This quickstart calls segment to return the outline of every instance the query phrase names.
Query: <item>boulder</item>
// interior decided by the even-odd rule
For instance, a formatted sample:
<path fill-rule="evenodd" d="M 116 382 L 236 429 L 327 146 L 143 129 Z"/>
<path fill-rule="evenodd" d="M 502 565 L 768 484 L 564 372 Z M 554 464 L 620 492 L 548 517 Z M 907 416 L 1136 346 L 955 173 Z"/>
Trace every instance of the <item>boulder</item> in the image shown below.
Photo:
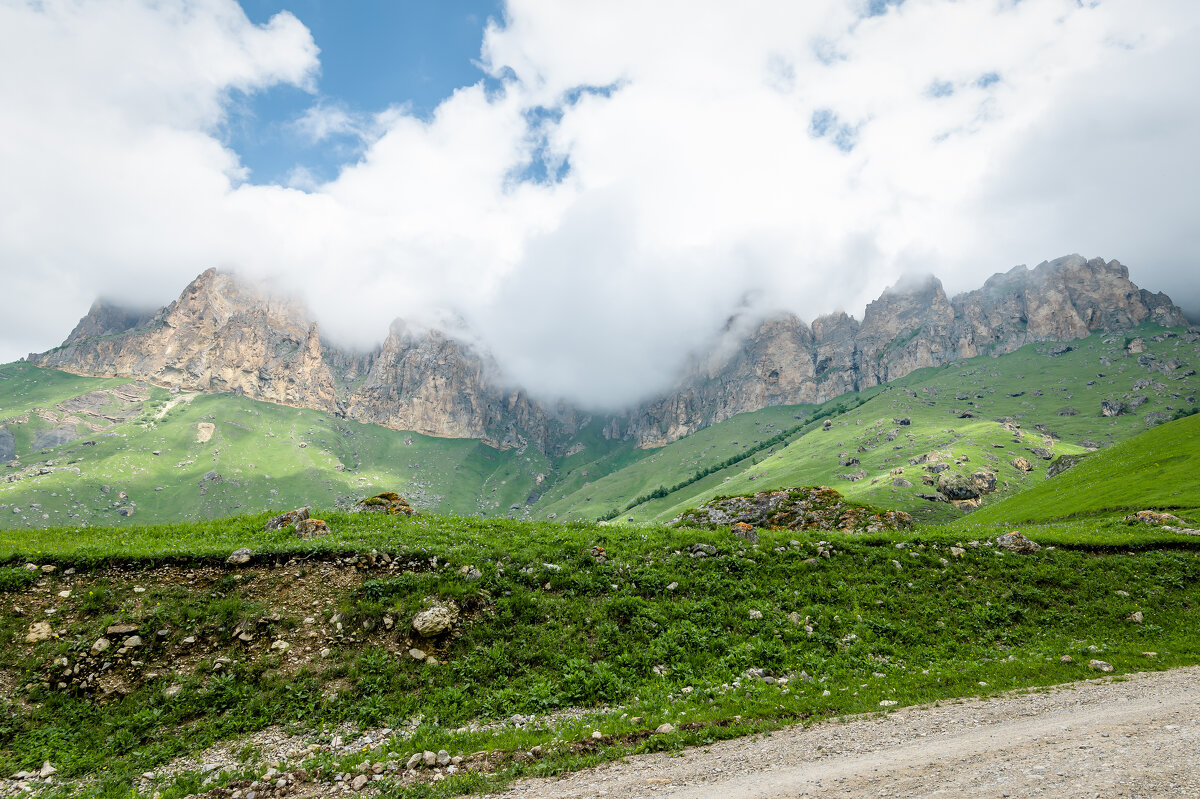
<path fill-rule="evenodd" d="M 24 639 L 27 643 L 36 643 L 47 640 L 52 637 L 53 633 L 51 626 L 48 622 L 36 622 L 30 625 L 27 633 Z"/>
<path fill-rule="evenodd" d="M 451 601 L 445 603 L 438 603 L 427 609 L 416 614 L 412 621 L 412 627 L 419 636 L 427 638 L 434 637 L 443 633 L 451 628 L 458 619 L 458 609 Z"/>
<path fill-rule="evenodd" d="M 1034 466 L 1024 457 L 1018 456 L 1011 461 L 1012 466 L 1022 472 L 1031 472 Z"/>
<path fill-rule="evenodd" d="M 1053 461 L 1047 468 L 1047 478 L 1053 477 L 1071 468 L 1084 459 L 1085 455 L 1062 455 Z"/>
<path fill-rule="evenodd" d="M 889 511 L 846 502 L 840 493 L 832 488 L 822 486 L 782 489 L 747 495 L 719 498 L 687 511 L 674 519 L 673 524 L 710 526 L 733 525 L 740 522 L 760 529 L 790 529 L 838 530 L 852 532 L 870 532 L 911 529 L 913 521 L 909 514 L 899 511 Z"/>
<path fill-rule="evenodd" d="M 351 508 L 351 512 L 369 512 L 408 516 L 416 515 L 416 510 L 410 506 L 406 500 L 394 492 L 383 492 L 360 501 Z"/>
<path fill-rule="evenodd" d="M 1013 530 L 1012 532 L 999 536 L 996 540 L 998 546 L 1003 550 L 1022 554 L 1026 554 L 1039 551 L 1042 547 L 1029 539 L 1019 532 Z"/>
<path fill-rule="evenodd" d="M 1052 460 L 1054 457 L 1054 453 L 1049 449 L 1042 447 L 1036 447 L 1031 450 L 1032 454 L 1038 458 L 1045 460 Z"/>
<path fill-rule="evenodd" d="M 996 490 L 996 479 L 994 474 L 984 471 L 979 471 L 969 475 L 965 475 L 949 472 L 944 472 L 937 478 L 937 491 L 951 501 L 958 501 L 976 499 L 984 495 L 992 493 Z"/>
<path fill-rule="evenodd" d="M 266 523 L 265 530 L 270 531 L 280 530 L 293 525 L 301 521 L 309 518 L 309 510 L 306 506 L 298 509 L 287 512 L 273 518 Z"/>
<path fill-rule="evenodd" d="M 320 519 L 306 518 L 295 522 L 295 532 L 297 536 L 306 539 L 328 534 L 330 529 L 325 521 Z"/>
<path fill-rule="evenodd" d="M 226 560 L 226 564 L 236 566 L 248 564 L 252 558 L 254 553 L 252 549 L 246 548 L 239 548 L 232 553 Z"/>
<path fill-rule="evenodd" d="M 750 524 L 743 522 L 737 522 L 731 526 L 731 532 L 737 537 L 747 541 L 752 544 L 757 544 L 759 539 L 758 535 L 754 527 Z"/>
<path fill-rule="evenodd" d="M 1126 407 L 1122 401 L 1113 399 L 1106 399 L 1101 401 L 1101 415 L 1104 417 L 1116 417 L 1126 412 Z"/>
<path fill-rule="evenodd" d="M 1181 522 L 1180 518 L 1171 514 L 1149 510 L 1142 510 L 1124 517 L 1123 521 L 1127 524 L 1139 524 L 1160 525 L 1175 524 Z"/>

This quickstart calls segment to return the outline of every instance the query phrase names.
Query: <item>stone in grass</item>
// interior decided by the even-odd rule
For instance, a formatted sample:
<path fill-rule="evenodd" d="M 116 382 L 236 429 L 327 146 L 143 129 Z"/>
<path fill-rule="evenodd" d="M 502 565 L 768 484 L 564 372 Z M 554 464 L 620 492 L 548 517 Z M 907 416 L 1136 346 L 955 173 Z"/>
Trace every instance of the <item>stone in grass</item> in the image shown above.
<path fill-rule="evenodd" d="M 36 622 L 31 624 L 24 640 L 28 643 L 36 643 L 47 640 L 53 636 L 51 625 L 47 622 Z"/>
<path fill-rule="evenodd" d="M 410 771 L 414 770 L 422 764 L 423 760 L 423 753 L 418 752 L 412 755 L 407 762 L 405 768 Z"/>
<path fill-rule="evenodd" d="M 237 566 L 249 563 L 255 552 L 249 548 L 239 548 L 232 553 L 226 560 L 226 564 Z"/>
<path fill-rule="evenodd" d="M 1096 659 L 1089 660 L 1089 668 L 1102 672 L 1108 673 L 1114 671 L 1114 667 L 1110 663 Z"/>
<path fill-rule="evenodd" d="M 1135 624 L 1142 624 L 1144 619 L 1143 613 L 1140 611 L 1135 611 L 1127 617 L 1129 621 Z"/>
<path fill-rule="evenodd" d="M 1040 551 L 1041 546 L 1032 541 L 1017 531 L 1012 532 L 999 536 L 996 540 L 1000 548 L 1012 552 L 1024 554 Z"/>
<path fill-rule="evenodd" d="M 306 518 L 295 523 L 295 532 L 297 536 L 306 539 L 328 534 L 330 529 L 325 521 L 318 519 Z"/>
<path fill-rule="evenodd" d="M 759 537 L 754 527 L 750 524 L 743 522 L 736 522 L 731 527 L 731 531 L 735 536 L 752 544 L 758 543 Z"/>
<path fill-rule="evenodd" d="M 265 530 L 270 531 L 280 530 L 293 525 L 301 521 L 309 518 L 309 510 L 306 506 L 298 509 L 287 512 L 273 518 L 266 523 Z"/>
<path fill-rule="evenodd" d="M 659 734 L 668 734 L 674 732 L 675 728 L 672 724 L 668 723 L 664 723 L 657 727 L 654 733 Z"/>
<path fill-rule="evenodd" d="M 436 636 L 446 631 L 457 621 L 458 615 L 457 607 L 451 602 L 436 604 L 426 610 L 420 612 L 412 619 L 412 626 L 418 635 L 427 638 Z"/>

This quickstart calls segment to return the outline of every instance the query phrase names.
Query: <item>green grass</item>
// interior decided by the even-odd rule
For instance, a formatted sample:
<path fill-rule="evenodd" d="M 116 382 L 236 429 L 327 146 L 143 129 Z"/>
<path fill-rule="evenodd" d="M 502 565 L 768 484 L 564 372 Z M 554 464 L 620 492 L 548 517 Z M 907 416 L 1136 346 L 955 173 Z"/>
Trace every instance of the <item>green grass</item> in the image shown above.
<path fill-rule="evenodd" d="M 779 726 L 879 710 L 881 700 L 904 705 L 1088 678 L 1087 659 L 1101 657 L 1123 672 L 1200 663 L 1200 540 L 1101 521 L 1018 527 L 1049 548 L 1030 556 L 1005 555 L 988 544 L 997 531 L 985 526 L 922 527 L 910 533 L 862 536 L 763 531 L 755 548 L 722 529 L 610 526 L 426 516 L 408 519 L 322 512 L 334 533 L 308 542 L 261 530 L 267 514 L 171 525 L 19 531 L 0 538 L 0 679 L 14 687 L 0 714 L 0 773 L 35 767 L 49 756 L 66 779 L 93 779 L 80 794 L 128 797 L 138 775 L 181 755 L 276 724 L 311 740 L 328 741 L 331 729 L 378 729 L 420 718 L 410 738 L 393 738 L 375 752 L 318 752 L 305 759 L 306 768 L 345 772 L 363 758 L 406 757 L 422 749 L 523 751 L 536 744 L 547 748 L 544 759 L 505 766 L 493 777 L 463 777 L 437 788 L 437 796 L 531 774 L 548 774 L 632 752 L 702 743 Z M 102 700 L 53 688 L 58 659 L 73 662 L 116 620 L 168 633 L 137 656 L 147 661 L 129 694 Z M 443 665 L 426 666 L 407 657 L 401 631 L 430 598 L 453 599 L 469 614 L 456 634 L 433 647 Z M 285 671 L 264 641 L 284 636 L 300 650 L 311 628 L 330 636 L 334 610 L 351 624 L 347 634 L 333 637 L 331 656 Z M 457 731 L 523 714 L 545 715 L 578 707 L 586 713 L 530 727 Z M 373 550 L 392 553 L 400 567 L 365 571 L 336 563 L 337 556 Z M 233 548 L 252 546 L 262 565 L 241 571 L 216 567 Z M 230 631 L 247 622 L 270 625 L 258 649 L 237 643 Z M 21 640 L 30 622 L 48 617 L 60 636 L 32 646 Z M 168 797 L 194 790 L 198 774 L 150 787 Z M 212 648 L 195 664 L 179 654 L 185 634 Z M 210 663 L 222 654 L 236 661 L 225 676 L 213 675 Z M 790 681 L 772 685 L 745 676 L 751 667 Z M 24 563 L 57 564 L 56 572 L 30 577 Z M 710 543 L 718 556 L 693 559 L 687 547 Z M 302 603 L 286 597 L 289 584 L 306 580 Z M 666 720 L 681 728 L 670 736 L 648 734 Z M 425 796 L 426 787 L 405 792 L 393 785 L 391 796 Z M 397 632 L 383 633 L 383 616 L 398 618 Z M 172 682 L 183 690 L 167 701 L 160 692 Z M 1125 619 L 1135 609 L 1146 615 L 1142 626 Z M 608 552 L 604 563 L 590 555 L 597 544 Z M 375 623 L 372 634 L 355 632 L 364 620 Z M 590 731 L 601 730 L 602 744 L 591 746 Z"/>
<path fill-rule="evenodd" d="M 1194 415 L 1156 427 L 1128 440 L 1088 456 L 1071 469 L 972 515 L 972 523 L 1041 522 L 1071 517 L 1120 514 L 1147 509 L 1195 511 L 1200 507 L 1200 415 Z"/>

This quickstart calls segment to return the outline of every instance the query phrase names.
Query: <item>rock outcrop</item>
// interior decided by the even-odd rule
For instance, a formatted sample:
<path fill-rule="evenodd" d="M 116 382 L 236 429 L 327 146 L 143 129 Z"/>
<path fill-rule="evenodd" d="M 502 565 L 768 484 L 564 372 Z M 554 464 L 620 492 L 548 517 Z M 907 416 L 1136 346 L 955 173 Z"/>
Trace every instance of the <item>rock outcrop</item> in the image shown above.
<path fill-rule="evenodd" d="M 809 327 L 790 313 L 767 318 L 737 345 L 724 344 L 715 356 L 693 361 L 673 391 L 636 409 L 625 424 L 626 433 L 644 447 L 663 444 L 743 412 L 773 405 L 824 402 L 840 395 L 897 379 L 923 367 L 939 366 L 961 358 L 1006 354 L 1030 343 L 1081 339 L 1096 331 L 1126 329 L 1147 321 L 1167 326 L 1186 326 L 1187 319 L 1165 294 L 1143 291 L 1129 280 L 1128 269 L 1118 262 L 1072 255 L 1028 269 L 1022 265 L 988 279 L 981 289 L 948 298 L 936 277 L 902 281 L 867 306 L 861 324 L 845 314 L 818 317 Z"/>
<path fill-rule="evenodd" d="M 417 330 L 397 320 L 380 346 L 369 352 L 349 352 L 321 340 L 318 326 L 296 301 L 272 295 L 230 275 L 208 270 L 189 285 L 177 301 L 150 315 L 98 301 L 60 347 L 28 359 L 37 365 L 88 375 L 134 377 L 188 390 L 241 393 L 256 399 L 322 410 L 341 417 L 439 436 L 480 439 L 498 448 L 533 446 L 553 454 L 565 454 L 576 432 L 590 419 L 581 409 L 542 403 L 507 385 L 491 356 L 461 338 L 435 330 Z M 1099 330 L 1126 329 L 1148 320 L 1167 326 L 1186 325 L 1184 316 L 1168 297 L 1137 288 L 1121 263 L 1072 255 L 1028 269 L 1022 266 L 990 278 L 981 289 L 949 298 L 935 277 L 903 281 L 868 305 L 861 323 L 842 312 L 820 317 L 808 324 L 788 312 L 759 321 L 732 319 L 717 347 L 690 360 L 672 391 L 606 420 L 604 436 L 635 441 L 641 447 L 659 446 L 743 412 L 781 404 L 817 403 L 907 375 L 914 370 L 977 355 L 1007 353 L 1032 342 L 1074 340 Z M 1126 402 L 1115 399 L 1104 413 L 1120 413 Z"/>
<path fill-rule="evenodd" d="M 801 487 L 762 492 L 751 495 L 718 498 L 682 514 L 673 523 L 707 526 L 730 525 L 735 534 L 746 528 L 839 530 L 849 532 L 871 532 L 912 529 L 913 521 L 910 515 L 901 511 L 887 511 L 847 502 L 838 491 L 828 487 Z"/>

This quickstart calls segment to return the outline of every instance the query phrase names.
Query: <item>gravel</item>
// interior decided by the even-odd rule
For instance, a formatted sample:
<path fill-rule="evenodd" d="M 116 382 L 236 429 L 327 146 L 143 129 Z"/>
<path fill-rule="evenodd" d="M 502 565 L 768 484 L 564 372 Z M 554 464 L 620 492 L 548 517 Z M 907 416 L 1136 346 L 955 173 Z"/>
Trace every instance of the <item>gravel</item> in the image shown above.
<path fill-rule="evenodd" d="M 723 799 L 778 799 L 821 796 L 906 798 L 935 796 L 1010 797 L 1200 796 L 1200 666 L 1127 676 L 1120 681 L 1099 679 L 1036 692 L 1019 692 L 992 699 L 905 708 L 887 714 L 794 728 L 688 750 L 680 756 L 642 755 L 551 780 L 525 780 L 491 799 L 567 799 L 571 797 L 646 796 L 692 799 L 719 796 Z"/>

